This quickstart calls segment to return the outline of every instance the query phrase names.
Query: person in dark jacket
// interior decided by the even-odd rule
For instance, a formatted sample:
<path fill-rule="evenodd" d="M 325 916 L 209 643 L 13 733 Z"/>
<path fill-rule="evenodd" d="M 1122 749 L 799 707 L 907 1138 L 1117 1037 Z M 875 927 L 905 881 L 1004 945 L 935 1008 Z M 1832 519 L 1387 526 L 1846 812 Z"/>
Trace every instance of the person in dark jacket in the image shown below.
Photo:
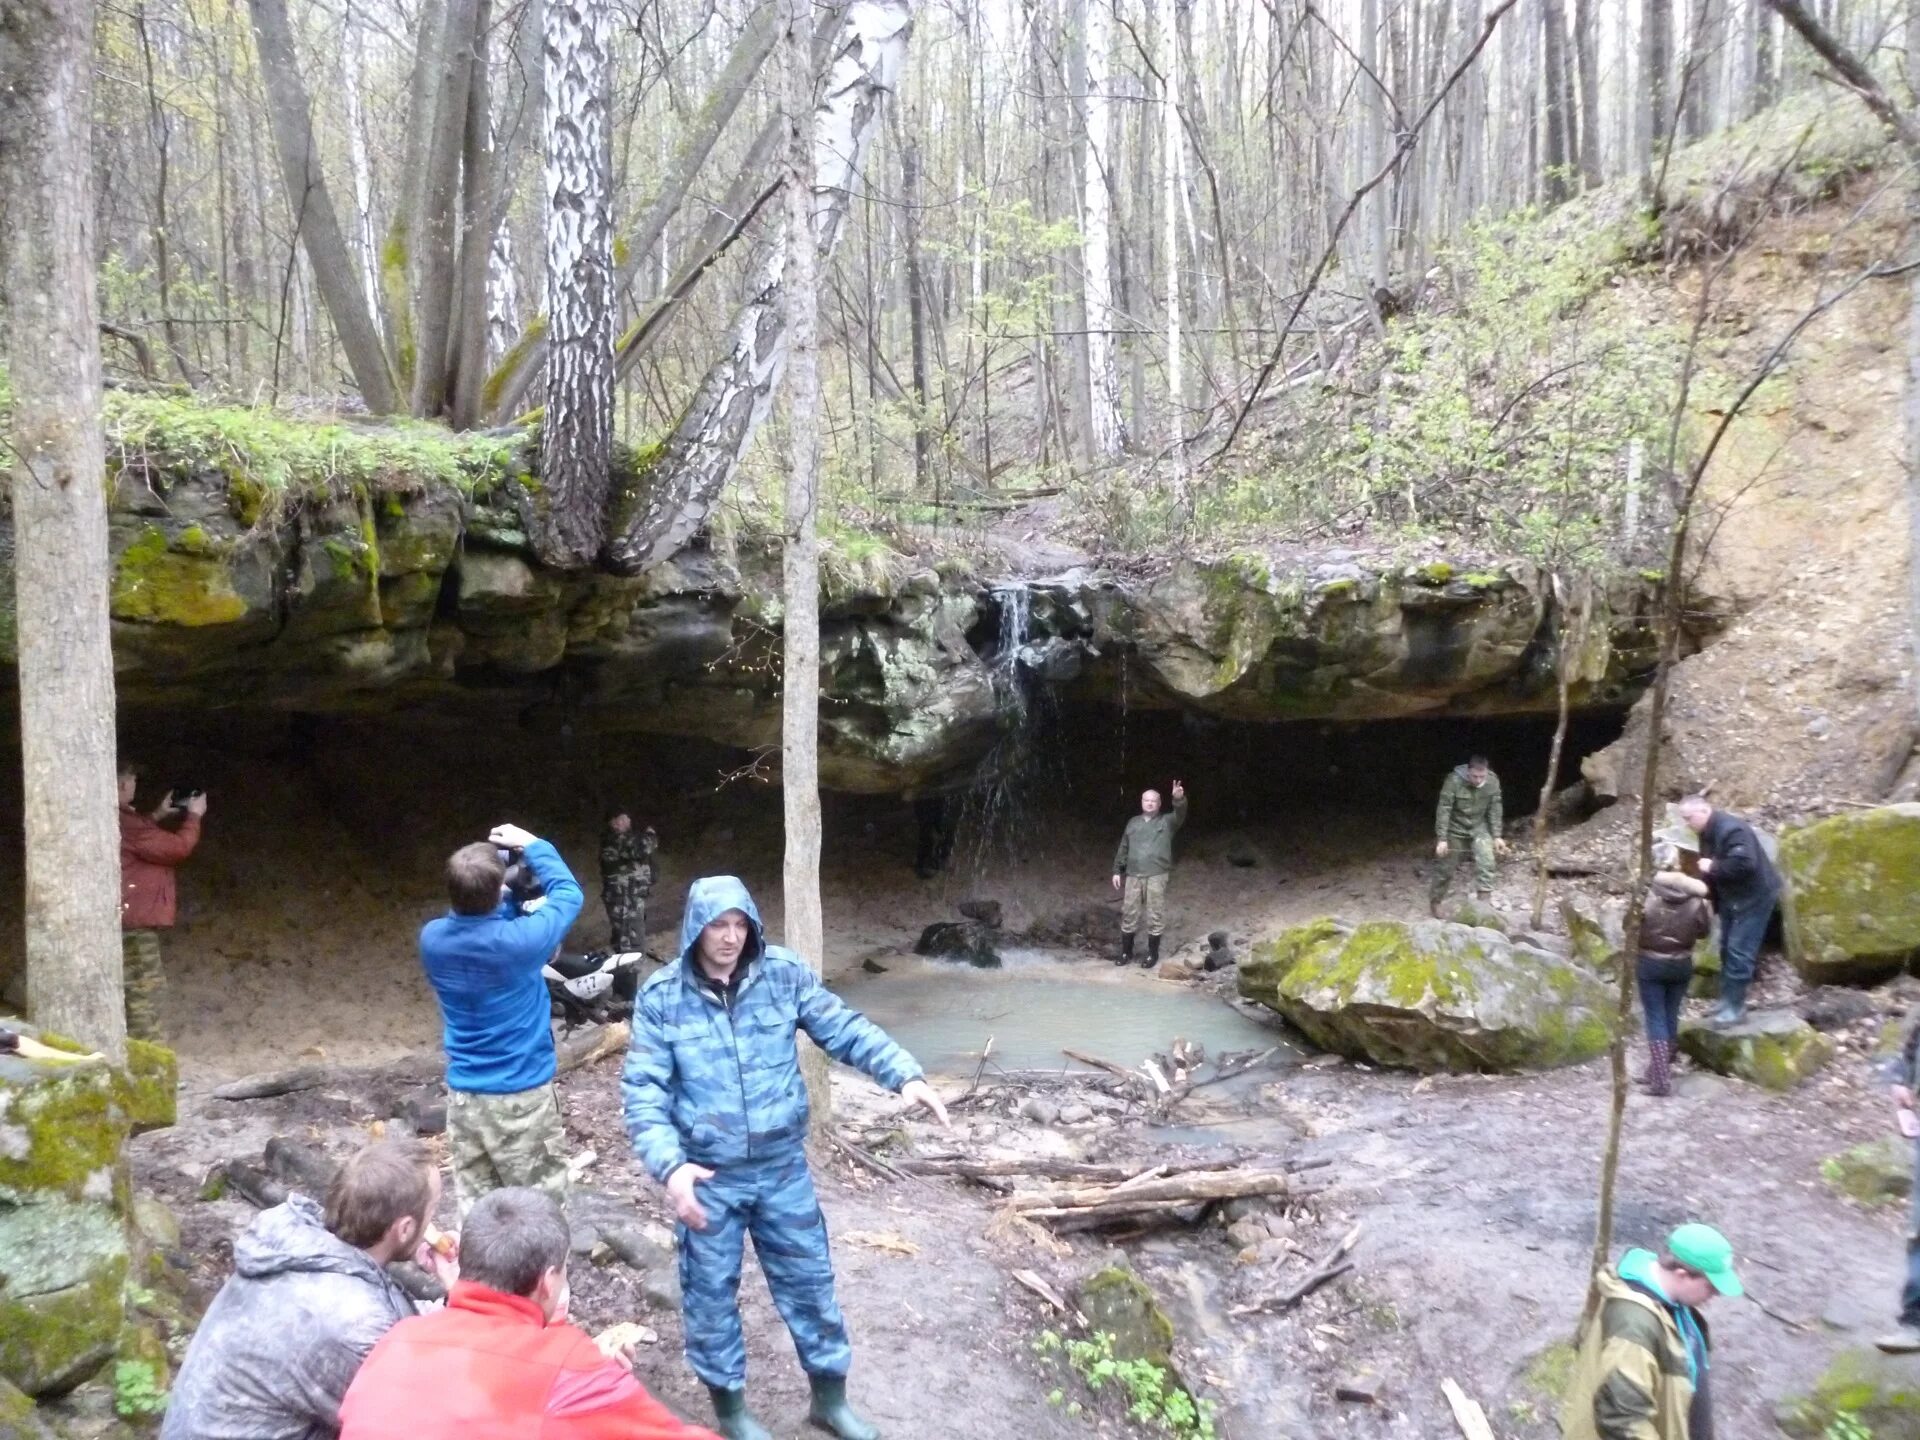
<path fill-rule="evenodd" d="M 766 943 L 757 908 L 743 883 L 730 875 L 696 880 L 685 907 L 678 956 L 649 978 L 639 992 L 622 1084 L 625 1125 L 644 1168 L 666 1188 L 677 1215 L 685 1346 L 690 1365 L 711 1393 L 719 1432 L 727 1440 L 772 1440 L 745 1405 L 746 1351 L 737 1300 L 744 1244 L 748 1236 L 811 1385 L 810 1422 L 845 1440 L 877 1440 L 878 1431 L 849 1407 L 845 1393 L 852 1349 L 837 1300 L 825 1226 L 804 1150 L 810 1110 L 794 1041 L 801 1029 L 831 1058 L 853 1066 L 947 1124 L 946 1110 L 910 1054 L 827 989 L 799 955 Z"/>
<path fill-rule="evenodd" d="M 177 905 L 176 869 L 191 856 L 199 840 L 207 803 L 204 792 L 180 797 L 171 792 L 149 816 L 134 809 L 140 767 L 124 761 L 119 768 L 118 785 L 122 897 L 123 985 L 127 1038 L 165 1044 L 165 1033 L 160 1014 L 165 988 L 159 932 L 175 925 Z"/>
<path fill-rule="evenodd" d="M 1642 1003 L 1649 1057 L 1646 1085 L 1650 1094 L 1663 1097 L 1671 1093 L 1671 1065 L 1676 1052 L 1681 1009 L 1693 975 L 1693 949 L 1712 929 L 1712 912 L 1706 898 L 1708 890 L 1706 883 L 1676 870 L 1677 856 L 1670 848 L 1656 860 L 1662 867 L 1654 876 L 1644 906 L 1635 976 Z"/>
<path fill-rule="evenodd" d="M 418 939 L 422 963 L 442 1011 L 448 1087 L 448 1138 L 457 1201 L 463 1214 L 486 1191 L 509 1185 L 546 1189 L 564 1199 L 567 1189 L 567 1143 L 552 1083 L 557 1066 L 550 1022 L 551 1002 L 541 971 L 582 909 L 585 894 L 554 847 L 516 825 L 496 826 L 487 842 L 465 846 L 450 857 L 446 874 L 452 910 L 424 926 Z M 501 852 L 520 851 L 545 899 L 536 908 L 517 905 L 505 887 L 507 868 Z"/>
<path fill-rule="evenodd" d="M 1188 815 L 1188 802 L 1184 785 L 1176 779 L 1171 788 L 1172 812 L 1163 811 L 1159 791 L 1147 790 L 1141 796 L 1141 812 L 1129 819 L 1117 849 L 1112 878 L 1113 889 L 1122 895 L 1122 947 L 1114 962 L 1122 966 L 1132 961 L 1137 931 L 1143 922 L 1148 927 L 1148 947 L 1141 964 L 1151 969 L 1159 963 L 1165 920 L 1165 897 L 1173 862 L 1173 840 Z"/>
<path fill-rule="evenodd" d="M 339 1433 L 341 1402 L 367 1354 L 389 1329 L 416 1309 L 385 1267 L 410 1257 L 450 1285 L 458 1276 L 457 1260 L 425 1243 L 429 1219 L 440 1197 L 439 1171 L 429 1151 L 416 1140 L 375 1143 L 343 1165 L 322 1207 L 301 1193 L 260 1214 L 234 1246 L 235 1273 L 221 1289 L 196 1331 L 175 1381 L 161 1430 L 162 1440 L 329 1440 Z"/>
<path fill-rule="evenodd" d="M 1915 1169 L 1916 1183 L 1912 1193 L 1911 1218 L 1907 1234 L 1907 1272 L 1900 1305 L 1900 1322 L 1896 1330 L 1876 1340 L 1877 1347 L 1889 1353 L 1906 1354 L 1920 1352 L 1920 1152 L 1916 1153 Z M 1908 1141 L 1920 1140 L 1920 1114 L 1916 1113 L 1916 1091 L 1920 1091 L 1920 1017 L 1909 1025 L 1898 1056 L 1896 1078 L 1891 1090 L 1898 1134 Z"/>
<path fill-rule="evenodd" d="M 1756 971 L 1759 951 L 1779 897 L 1780 881 L 1758 833 L 1747 820 L 1714 806 L 1701 795 L 1686 797 L 1678 806 L 1683 821 L 1700 839 L 1700 868 L 1720 920 L 1721 984 L 1722 1003 L 1708 1023 L 1718 1026 L 1737 1024 L 1744 1018 L 1748 991 Z"/>

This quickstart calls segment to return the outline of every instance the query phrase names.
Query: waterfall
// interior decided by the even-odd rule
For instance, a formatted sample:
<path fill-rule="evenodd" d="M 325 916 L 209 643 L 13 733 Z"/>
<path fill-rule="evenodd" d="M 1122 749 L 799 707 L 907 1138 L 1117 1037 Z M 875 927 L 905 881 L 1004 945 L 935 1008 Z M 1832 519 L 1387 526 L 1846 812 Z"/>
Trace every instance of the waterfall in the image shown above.
<path fill-rule="evenodd" d="M 996 585 L 990 593 L 998 618 L 997 644 L 988 666 L 1001 712 L 1001 733 L 961 803 L 961 847 L 976 874 L 992 856 L 1017 861 L 1033 828 L 1034 797 L 1045 791 L 1059 792 L 1065 784 L 1065 769 L 1057 753 L 1056 721 L 1058 708 L 1053 689 L 1042 676 L 1042 649 L 1033 640 L 1033 589 L 1023 583 Z"/>
<path fill-rule="evenodd" d="M 1021 656 L 1030 639 L 1032 591 L 1025 585 L 997 586 L 992 593 L 998 606 L 1000 618 L 998 646 L 993 669 L 994 684 L 1002 703 L 1018 723 L 1026 717 L 1028 710 L 1027 689 L 1021 674 Z"/>

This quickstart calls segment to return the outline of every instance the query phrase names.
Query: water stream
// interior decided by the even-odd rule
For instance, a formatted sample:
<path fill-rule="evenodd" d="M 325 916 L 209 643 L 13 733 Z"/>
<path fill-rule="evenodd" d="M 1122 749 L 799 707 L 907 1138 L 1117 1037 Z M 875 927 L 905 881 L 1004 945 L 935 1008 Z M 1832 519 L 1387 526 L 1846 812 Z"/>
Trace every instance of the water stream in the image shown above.
<path fill-rule="evenodd" d="M 1167 1048 L 1177 1036 L 1205 1046 L 1209 1056 L 1281 1046 L 1283 1055 L 1296 1052 L 1281 1032 L 1243 1014 L 1212 994 L 1091 959 L 1067 958 L 1044 950 L 1002 950 L 1004 967 L 995 971 L 907 956 L 886 959 L 886 974 L 857 973 L 835 982 L 836 991 L 904 1044 L 931 1072 L 971 1075 L 990 1036 L 994 1061 L 1008 1069 L 1066 1066 L 1063 1048 L 1079 1049 L 1130 1067 Z"/>

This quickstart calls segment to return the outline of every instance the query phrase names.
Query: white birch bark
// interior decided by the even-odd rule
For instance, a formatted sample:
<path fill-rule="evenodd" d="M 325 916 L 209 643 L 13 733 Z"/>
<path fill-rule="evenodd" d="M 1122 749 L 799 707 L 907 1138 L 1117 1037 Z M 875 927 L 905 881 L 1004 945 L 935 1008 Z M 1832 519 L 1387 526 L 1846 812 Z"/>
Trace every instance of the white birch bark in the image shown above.
<path fill-rule="evenodd" d="M 373 183 L 362 96 L 365 68 L 364 32 L 355 22 L 350 5 L 343 23 L 342 63 L 350 165 L 355 201 L 353 240 L 360 262 L 369 314 L 378 322 L 382 310 L 377 246 L 373 226 Z"/>
<path fill-rule="evenodd" d="M 1186 489 L 1181 318 L 1180 188 L 1182 137 L 1178 112 L 1179 80 L 1179 55 L 1177 16 L 1178 0 L 1163 0 L 1161 33 L 1163 205 L 1168 387 L 1170 479 L 1175 496 L 1183 502 Z"/>
<path fill-rule="evenodd" d="M 582 567 L 595 559 L 604 537 L 612 441 L 614 384 L 613 283 L 609 109 L 611 95 L 610 0 L 547 0 L 545 29 L 547 313 L 549 317 L 545 419 L 541 427 L 540 471 L 545 505 L 544 535 L 533 538 L 543 561 L 563 567 Z"/>
<path fill-rule="evenodd" d="M 1110 457 L 1121 453 L 1126 443 L 1114 342 L 1117 314 L 1114 308 L 1110 251 L 1111 206 L 1109 190 L 1112 109 L 1107 94 L 1111 20 L 1106 0 L 1087 0 L 1085 41 L 1087 76 L 1084 143 L 1083 244 L 1093 431 L 1097 455 Z"/>
<path fill-rule="evenodd" d="M 703 526 L 714 502 L 764 420 L 788 357 L 783 294 L 786 270 L 783 233 L 762 252 L 720 357 L 710 368 L 664 448 L 632 513 L 621 518 L 606 553 L 610 565 L 633 574 L 671 556 Z M 847 9 L 814 110 L 812 226 L 816 252 L 823 262 L 832 255 L 886 97 L 896 88 L 911 29 L 911 0 L 855 0 Z"/>

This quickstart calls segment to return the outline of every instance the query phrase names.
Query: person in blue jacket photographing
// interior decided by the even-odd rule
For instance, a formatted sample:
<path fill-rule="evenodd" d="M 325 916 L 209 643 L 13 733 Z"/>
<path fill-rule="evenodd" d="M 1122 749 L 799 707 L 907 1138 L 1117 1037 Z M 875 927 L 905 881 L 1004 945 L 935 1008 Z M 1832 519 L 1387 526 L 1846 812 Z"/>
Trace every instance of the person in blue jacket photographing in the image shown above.
<path fill-rule="evenodd" d="M 749 1237 L 812 1388 L 809 1422 L 845 1440 L 877 1440 L 879 1431 L 851 1408 L 845 1394 L 852 1349 L 837 1300 L 827 1234 L 804 1148 L 810 1114 L 795 1041 L 801 1029 L 832 1058 L 856 1068 L 949 1126 L 945 1109 L 912 1056 L 826 988 L 799 955 L 766 943 L 757 909 L 743 882 L 729 875 L 698 879 L 690 889 L 676 958 L 650 977 L 638 992 L 622 1086 L 625 1125 L 642 1164 L 666 1188 L 677 1214 L 685 1347 L 690 1364 L 712 1395 L 719 1433 L 728 1440 L 772 1440 L 745 1405 L 746 1350 L 737 1301 L 745 1239 Z"/>
<path fill-rule="evenodd" d="M 442 1013 L 448 1092 L 447 1136 L 459 1209 L 463 1216 L 481 1196 L 497 1188 L 528 1185 L 566 1199 L 568 1158 L 564 1130 L 553 1084 L 557 1063 L 550 1022 L 551 1002 L 540 970 L 583 908 L 584 892 L 552 844 L 513 824 L 501 824 L 483 841 L 456 850 L 445 866 L 451 910 L 424 925 L 418 940 L 422 962 Z M 538 907 L 522 908 L 508 891 L 508 857 L 518 851 L 546 898 Z"/>

